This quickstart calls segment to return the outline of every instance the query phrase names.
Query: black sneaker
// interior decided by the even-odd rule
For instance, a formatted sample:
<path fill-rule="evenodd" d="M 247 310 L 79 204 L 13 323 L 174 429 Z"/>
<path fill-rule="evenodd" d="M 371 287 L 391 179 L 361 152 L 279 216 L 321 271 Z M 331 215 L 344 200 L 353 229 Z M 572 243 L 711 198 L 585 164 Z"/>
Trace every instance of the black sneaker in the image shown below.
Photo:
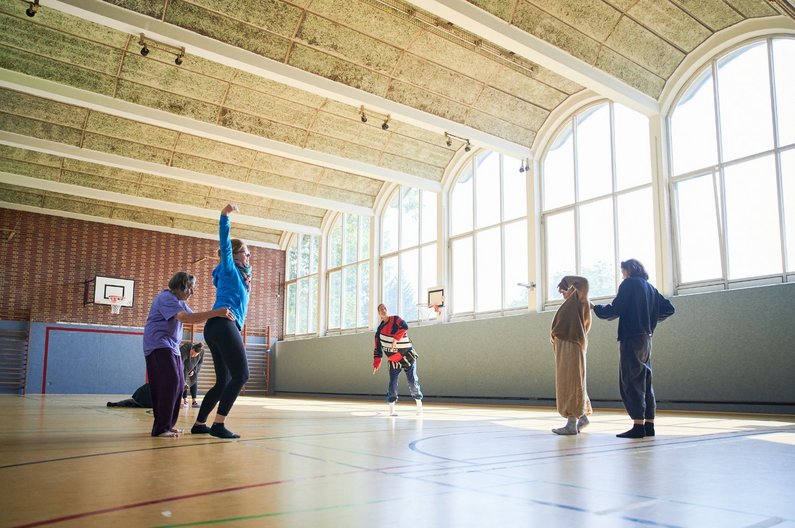
<path fill-rule="evenodd" d="M 620 438 L 630 438 L 634 439 L 638 438 L 643 438 L 646 436 L 645 432 L 644 425 L 640 424 L 635 424 L 632 429 L 620 434 L 615 435 Z"/>
<path fill-rule="evenodd" d="M 214 423 L 209 430 L 209 434 L 215 437 L 227 439 L 240 438 L 240 435 L 234 433 L 227 429 L 223 423 Z"/>
<path fill-rule="evenodd" d="M 203 424 L 196 424 L 192 426 L 191 430 L 191 434 L 209 434 L 211 431 L 209 427 Z"/>

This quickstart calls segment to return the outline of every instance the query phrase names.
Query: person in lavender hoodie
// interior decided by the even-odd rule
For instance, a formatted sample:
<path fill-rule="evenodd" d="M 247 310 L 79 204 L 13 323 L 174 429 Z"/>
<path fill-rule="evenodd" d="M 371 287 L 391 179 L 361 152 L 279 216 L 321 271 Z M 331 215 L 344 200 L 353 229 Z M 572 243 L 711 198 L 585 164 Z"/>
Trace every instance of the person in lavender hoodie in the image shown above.
<path fill-rule="evenodd" d="M 154 420 L 151 435 L 155 437 L 177 437 L 182 432 L 175 427 L 181 408 L 181 396 L 184 386 L 184 371 L 179 346 L 183 331 L 183 323 L 201 323 L 213 317 L 225 318 L 234 320 L 234 315 L 228 307 L 219 307 L 210 311 L 193 313 L 187 303 L 195 288 L 196 278 L 184 271 L 179 271 L 169 280 L 168 289 L 164 289 L 153 301 L 144 327 L 143 346 L 151 395 Z"/>
<path fill-rule="evenodd" d="M 216 288 L 216 301 L 214 307 L 228 306 L 235 317 L 229 319 L 218 317 L 208 320 L 204 329 L 204 339 L 210 349 L 216 377 L 215 385 L 206 393 L 191 431 L 192 434 L 209 434 L 214 437 L 230 439 L 240 436 L 226 428 L 225 421 L 236 399 L 249 376 L 249 370 L 245 347 L 241 333 L 244 327 L 251 289 L 252 276 L 250 262 L 250 253 L 245 243 L 238 239 L 230 239 L 230 213 L 240 211 L 236 204 L 228 204 L 221 212 L 219 223 L 219 250 L 220 262 L 213 271 L 213 283 Z M 208 427 L 206 423 L 216 404 L 218 405 L 212 426 Z"/>

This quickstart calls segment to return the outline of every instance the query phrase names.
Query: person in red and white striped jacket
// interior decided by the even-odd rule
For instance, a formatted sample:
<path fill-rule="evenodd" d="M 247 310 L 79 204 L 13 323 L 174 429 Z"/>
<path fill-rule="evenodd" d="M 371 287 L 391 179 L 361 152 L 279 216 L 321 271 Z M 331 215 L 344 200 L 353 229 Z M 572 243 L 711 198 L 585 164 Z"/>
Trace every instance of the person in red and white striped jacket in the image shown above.
<path fill-rule="evenodd" d="M 409 387 L 410 394 L 416 402 L 417 414 L 422 414 L 422 397 L 417 370 L 417 355 L 407 334 L 408 326 L 404 320 L 396 315 L 387 316 L 387 307 L 381 303 L 378 307 L 378 313 L 381 320 L 375 334 L 375 344 L 373 352 L 373 375 L 377 372 L 381 364 L 382 356 L 386 354 L 389 365 L 389 383 L 386 397 L 389 408 L 389 416 L 396 416 L 395 406 L 398 399 L 398 378 L 401 370 L 405 372 Z"/>

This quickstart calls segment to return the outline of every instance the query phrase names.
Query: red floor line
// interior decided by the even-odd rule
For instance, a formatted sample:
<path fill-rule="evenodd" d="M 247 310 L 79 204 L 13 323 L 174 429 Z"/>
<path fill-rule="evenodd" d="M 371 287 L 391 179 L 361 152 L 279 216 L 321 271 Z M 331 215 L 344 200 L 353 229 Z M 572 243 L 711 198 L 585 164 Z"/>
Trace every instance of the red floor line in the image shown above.
<path fill-rule="evenodd" d="M 212 495 L 280 484 L 288 482 L 289 481 L 275 481 L 245 485 L 178 496 L 151 500 L 108 508 L 74 514 L 38 521 L 31 523 L 16 526 L 16 528 L 29 528 L 48 525 L 97 515 L 147 506 Z"/>

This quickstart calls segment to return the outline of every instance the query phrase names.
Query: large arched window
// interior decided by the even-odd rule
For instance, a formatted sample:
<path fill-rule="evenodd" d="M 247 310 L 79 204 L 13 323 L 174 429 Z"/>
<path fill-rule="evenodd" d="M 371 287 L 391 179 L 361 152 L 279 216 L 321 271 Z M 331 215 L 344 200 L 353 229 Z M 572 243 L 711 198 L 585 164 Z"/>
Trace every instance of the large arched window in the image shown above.
<path fill-rule="evenodd" d="M 516 284 L 528 282 L 527 249 L 527 204 L 526 175 L 523 161 L 493 152 L 484 152 L 476 155 L 463 167 L 452 190 L 450 214 L 451 289 L 452 311 L 454 315 L 500 311 L 528 307 L 527 289 Z"/>
<path fill-rule="evenodd" d="M 646 117 L 619 104 L 605 102 L 593 105 L 573 115 L 559 130 L 541 163 L 541 189 L 545 276 L 545 302 L 558 300 L 557 285 L 562 277 L 573 274 L 586 277 L 590 283 L 590 296 L 595 297 L 613 295 L 620 279 L 619 265 L 622 260 L 635 257 L 644 264 L 653 282 L 656 277 L 654 228 L 649 123 Z"/>
<path fill-rule="evenodd" d="M 381 243 L 381 300 L 388 308 L 390 313 L 398 314 L 407 321 L 414 321 L 419 319 L 418 303 L 426 302 L 427 288 L 437 285 L 437 193 L 406 187 L 399 187 L 382 216 Z"/>
<path fill-rule="evenodd" d="M 318 237 L 307 235 L 294 235 L 286 251 L 287 266 L 285 288 L 286 292 L 285 323 L 285 335 L 291 336 L 313 334 L 317 334 L 318 282 L 318 266 L 319 244 Z"/>
<path fill-rule="evenodd" d="M 679 98 L 669 118 L 671 153 L 671 182 L 678 286 L 694 287 L 720 283 L 725 287 L 752 279 L 776 277 L 779 282 L 785 273 L 795 271 L 795 96 L 795 38 L 769 38 L 744 45 L 715 59 L 695 77 Z"/>
<path fill-rule="evenodd" d="M 328 330 L 333 332 L 369 327 L 370 229 L 370 218 L 345 213 L 338 216 L 332 227 L 328 238 L 327 277 L 328 303 Z"/>

